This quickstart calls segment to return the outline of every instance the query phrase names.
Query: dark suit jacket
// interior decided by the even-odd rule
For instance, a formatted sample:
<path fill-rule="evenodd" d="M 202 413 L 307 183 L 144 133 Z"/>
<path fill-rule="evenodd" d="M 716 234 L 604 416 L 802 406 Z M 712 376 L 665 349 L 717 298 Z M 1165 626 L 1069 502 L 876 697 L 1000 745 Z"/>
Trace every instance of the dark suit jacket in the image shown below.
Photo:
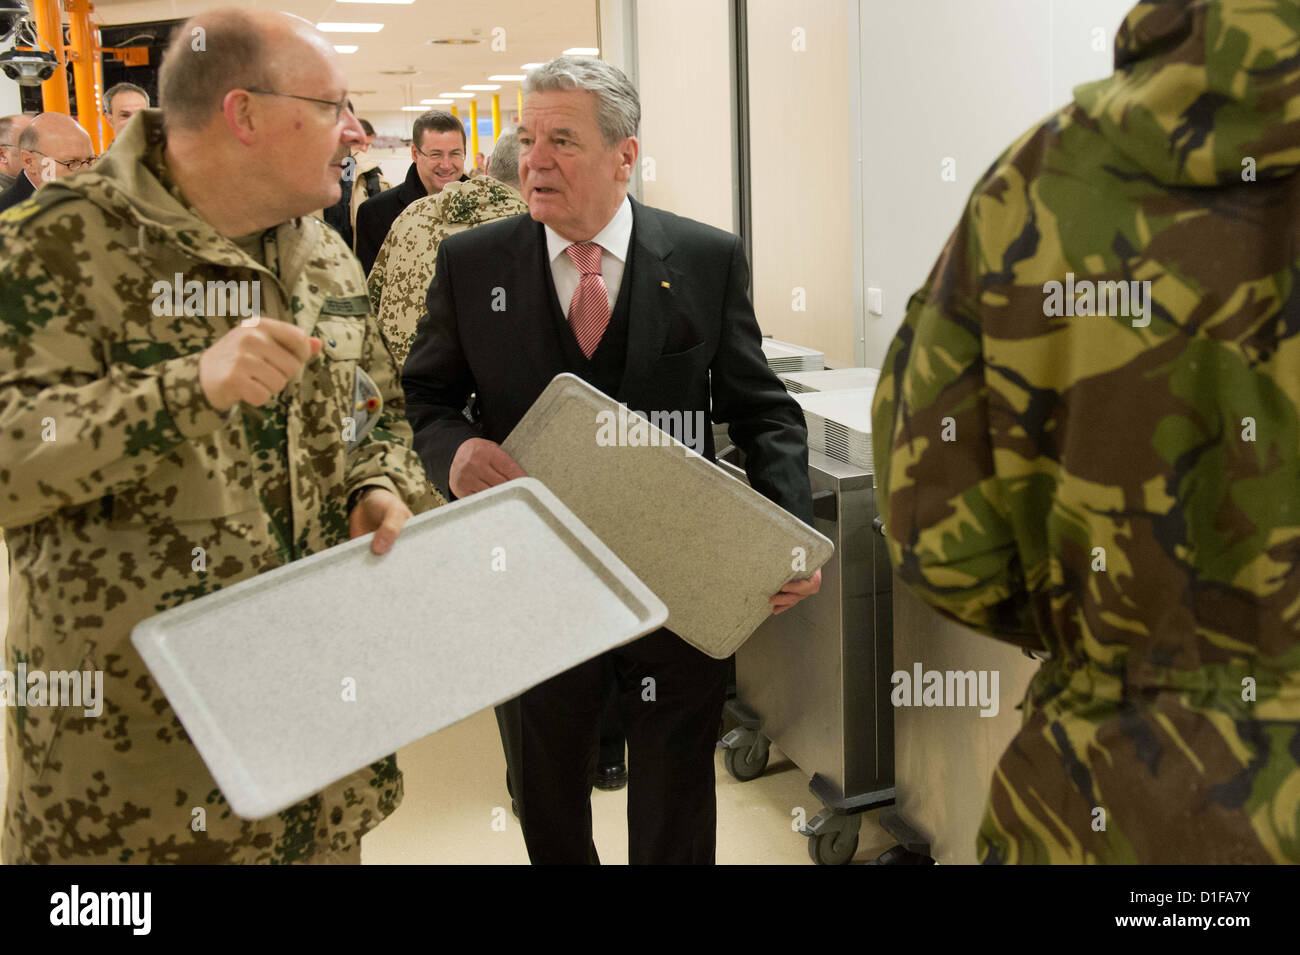
<path fill-rule="evenodd" d="M 25 174 L 21 171 L 13 183 L 0 194 L 0 212 L 5 210 L 23 201 L 35 193 L 35 188 Z"/>
<path fill-rule="evenodd" d="M 634 411 L 702 411 L 719 423 L 729 423 L 729 436 L 745 454 L 748 477 L 756 490 L 811 525 L 813 519 L 803 412 L 770 369 L 760 348 L 761 336 L 748 295 L 748 268 L 738 236 L 633 201 L 633 228 L 624 280 L 632 279 L 625 373 L 615 398 Z M 403 371 L 407 415 L 415 431 L 414 443 L 433 482 L 447 494 L 450 463 L 462 442 L 477 436 L 501 443 L 555 375 L 567 370 L 551 309 L 552 290 L 543 225 L 525 214 L 480 226 L 445 239 L 440 246 L 423 316 Z M 478 422 L 473 425 L 461 414 L 471 393 L 477 393 Z M 506 309 L 492 310 L 497 288 L 504 289 Z M 705 428 L 706 457 L 714 459 L 712 430 Z"/>
<path fill-rule="evenodd" d="M 402 183 L 367 200 L 358 207 L 355 228 L 355 252 L 368 276 L 384 240 L 394 221 L 411 203 L 428 195 L 419 177 L 416 163 L 412 162 Z M 467 181 L 469 177 L 463 174 L 460 181 Z"/>

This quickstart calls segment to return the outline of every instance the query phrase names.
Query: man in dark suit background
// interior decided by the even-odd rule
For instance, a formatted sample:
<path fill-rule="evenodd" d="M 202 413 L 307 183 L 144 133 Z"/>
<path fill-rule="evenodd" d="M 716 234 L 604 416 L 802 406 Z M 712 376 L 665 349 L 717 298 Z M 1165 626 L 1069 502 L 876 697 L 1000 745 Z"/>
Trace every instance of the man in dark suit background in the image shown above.
<path fill-rule="evenodd" d="M 625 193 L 638 153 L 639 98 L 624 74 L 601 60 L 562 56 L 528 74 L 520 133 L 520 184 L 531 211 L 445 239 L 402 380 L 417 448 L 435 485 L 459 498 L 524 475 L 499 445 L 556 373 L 572 372 L 631 408 L 709 416 L 729 424 L 731 438 L 743 452 L 753 487 L 809 524 L 813 522 L 802 411 L 767 366 L 748 292 L 748 268 L 737 236 L 632 201 Z M 725 691 L 726 662 L 708 658 L 664 628 L 541 684 L 497 710 L 524 836 L 533 863 L 598 862 L 591 834 L 590 800 L 609 665 L 617 672 L 629 759 L 629 860 L 634 863 L 713 863 L 715 855 L 714 751 Z M 777 613 L 820 588 L 820 571 L 809 580 L 792 582 L 770 600 Z M 477 394 L 475 424 L 461 414 L 471 393 Z M 655 700 L 642 700 L 644 678 L 655 680 Z M 704 428 L 706 457 L 715 457 L 711 429 Z"/>

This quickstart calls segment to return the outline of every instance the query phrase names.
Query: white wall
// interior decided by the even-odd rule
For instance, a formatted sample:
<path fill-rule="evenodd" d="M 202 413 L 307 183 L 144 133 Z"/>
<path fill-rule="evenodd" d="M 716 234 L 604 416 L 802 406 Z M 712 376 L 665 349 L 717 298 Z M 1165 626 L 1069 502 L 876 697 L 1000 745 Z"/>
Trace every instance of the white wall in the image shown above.
<path fill-rule="evenodd" d="M 853 364 L 853 219 L 848 199 L 854 170 L 851 149 L 850 0 L 749 0 L 748 29 L 752 236 L 755 310 L 763 333 L 825 352 L 828 360 L 845 366 Z"/>
<path fill-rule="evenodd" d="M 0 74 L 0 116 L 12 115 L 21 112 L 21 103 L 18 83 Z M 6 51 L 13 48 L 14 44 L 12 40 L 0 46 L 0 50 Z"/>
<path fill-rule="evenodd" d="M 642 112 L 641 135 L 642 198 L 645 203 L 733 232 L 731 86 L 727 0 L 641 0 L 637 5 L 637 68 Z"/>
<path fill-rule="evenodd" d="M 1068 103 L 1074 86 L 1112 72 L 1114 33 L 1135 0 L 860 0 L 861 132 L 863 235 L 863 284 L 883 289 L 884 316 L 865 316 L 865 365 L 878 367 L 902 319 L 907 299 L 924 281 L 958 219 L 974 183 L 1007 145 L 1053 110 Z M 940 169 L 946 156 L 956 159 L 956 182 L 943 182 Z"/>

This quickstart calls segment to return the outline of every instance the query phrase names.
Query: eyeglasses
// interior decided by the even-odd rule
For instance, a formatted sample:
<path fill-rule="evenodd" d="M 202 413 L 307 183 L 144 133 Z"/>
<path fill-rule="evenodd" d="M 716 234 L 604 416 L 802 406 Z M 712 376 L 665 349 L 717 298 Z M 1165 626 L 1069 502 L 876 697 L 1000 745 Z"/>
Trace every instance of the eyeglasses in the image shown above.
<path fill-rule="evenodd" d="M 346 93 L 340 101 L 334 101 L 263 89 L 253 88 L 247 88 L 247 92 L 263 95 L 270 95 L 296 99 L 315 103 L 334 108 L 334 121 L 338 122 L 341 117 L 342 112 L 347 106 L 348 97 Z"/>
<path fill-rule="evenodd" d="M 44 156 L 54 162 L 65 167 L 71 172 L 75 172 L 83 168 L 88 168 L 93 165 L 98 157 L 93 156 L 85 159 L 75 159 L 68 161 L 63 161 L 51 157 L 39 150 L 33 149 L 28 151 Z"/>
<path fill-rule="evenodd" d="M 416 153 L 425 158 L 435 162 L 443 160 L 444 154 L 440 151 L 434 150 L 427 153 L 424 152 L 417 147 L 413 147 Z M 452 150 L 446 157 L 452 160 L 458 160 L 463 161 L 466 153 L 462 150 Z"/>

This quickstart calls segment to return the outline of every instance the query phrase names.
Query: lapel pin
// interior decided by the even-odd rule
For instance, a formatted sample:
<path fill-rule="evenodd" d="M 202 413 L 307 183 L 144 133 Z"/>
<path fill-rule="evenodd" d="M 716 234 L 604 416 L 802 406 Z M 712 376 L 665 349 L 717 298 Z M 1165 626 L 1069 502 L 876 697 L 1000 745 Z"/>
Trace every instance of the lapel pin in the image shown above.
<path fill-rule="evenodd" d="M 670 288 L 670 283 L 666 281 L 661 281 L 661 287 L 666 288 Z"/>

